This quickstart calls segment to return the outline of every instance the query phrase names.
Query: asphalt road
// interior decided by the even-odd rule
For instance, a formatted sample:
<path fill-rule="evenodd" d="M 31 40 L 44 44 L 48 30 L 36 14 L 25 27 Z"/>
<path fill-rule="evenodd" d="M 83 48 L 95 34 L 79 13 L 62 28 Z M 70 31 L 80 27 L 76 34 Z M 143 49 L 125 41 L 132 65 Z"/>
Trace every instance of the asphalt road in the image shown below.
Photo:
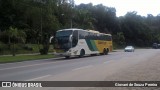
<path fill-rule="evenodd" d="M 159 78 L 160 72 L 160 50 L 156 49 L 136 49 L 135 52 L 125 52 L 122 50 L 117 50 L 116 52 L 112 52 L 107 55 L 91 56 L 87 56 L 83 58 L 76 58 L 68 59 L 60 58 L 43 60 L 37 61 L 39 60 L 33 61 L 28 61 L 13 63 L 4 64 L 0 64 L 0 81 L 13 81 L 11 80 L 18 81 L 69 81 L 131 81 L 129 80 L 137 81 L 146 80 L 156 81 L 160 81 L 160 76 Z M 100 90 L 98 89 L 94 88 L 97 90 Z M 92 87 L 91 90 L 93 89 Z"/>
<path fill-rule="evenodd" d="M 109 63 L 107 62 L 117 60 L 136 54 L 134 53 L 125 53 L 122 51 L 119 51 L 115 52 L 109 53 L 109 55 L 103 56 L 87 56 L 83 58 L 76 58 L 66 59 L 62 58 L 50 59 L 44 60 L 28 61 L 13 63 L 4 64 L 0 64 L 0 79 L 1 81 L 20 80 L 21 81 L 26 80 L 24 81 L 31 80 L 37 80 L 36 78 L 51 76 L 59 75 L 59 74 L 72 71 L 77 69 L 89 67 L 89 66 L 93 67 L 97 65 L 99 65 L 105 63 Z"/>
<path fill-rule="evenodd" d="M 75 58 L 67 59 L 61 58 L 41 60 L 32 61 L 28 61 L 13 63 L 4 64 L 0 64 L 0 72 L 1 72 L 0 76 L 0 80 L 3 81 L 21 81 L 26 80 L 24 81 L 39 80 L 35 78 L 38 78 L 50 76 L 59 75 L 59 74 L 71 71 L 78 69 L 101 64 L 106 63 L 114 59 L 114 60 L 118 60 L 119 58 L 123 58 L 123 55 L 120 54 L 123 52 L 119 51 L 121 52 L 113 52 L 108 55 L 104 56 L 87 56 L 83 58 Z M 115 55 L 117 56 L 114 56 Z"/>

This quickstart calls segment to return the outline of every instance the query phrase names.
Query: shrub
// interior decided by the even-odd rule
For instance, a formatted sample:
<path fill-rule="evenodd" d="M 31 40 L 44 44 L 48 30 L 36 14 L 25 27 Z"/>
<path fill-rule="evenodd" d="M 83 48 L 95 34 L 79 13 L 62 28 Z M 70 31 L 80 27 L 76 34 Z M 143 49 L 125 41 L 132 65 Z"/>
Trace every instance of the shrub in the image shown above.
<path fill-rule="evenodd" d="M 23 48 L 23 49 L 31 51 L 33 51 L 33 48 L 31 46 L 27 45 L 26 44 Z"/>

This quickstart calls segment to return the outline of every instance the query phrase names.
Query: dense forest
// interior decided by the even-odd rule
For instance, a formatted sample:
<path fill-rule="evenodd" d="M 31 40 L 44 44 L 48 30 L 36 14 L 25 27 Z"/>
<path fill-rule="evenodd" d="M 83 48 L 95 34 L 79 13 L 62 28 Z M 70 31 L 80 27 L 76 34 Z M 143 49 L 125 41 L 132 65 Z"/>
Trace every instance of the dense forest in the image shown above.
<path fill-rule="evenodd" d="M 54 34 L 57 30 L 67 28 L 74 28 L 91 29 L 106 33 L 108 33 L 112 34 L 114 44 L 118 45 L 119 46 L 132 45 L 140 47 L 146 47 L 150 46 L 155 42 L 160 43 L 160 14 L 156 16 L 151 15 L 153 14 L 148 14 L 146 17 L 138 15 L 136 11 L 128 12 L 125 16 L 117 17 L 116 14 L 116 8 L 112 7 L 108 7 L 101 4 L 97 5 L 93 5 L 92 3 L 86 4 L 75 5 L 73 0 L 0 0 L 0 43 L 6 43 L 4 44 L 13 43 L 23 43 L 25 44 L 29 43 L 38 44 L 43 44 L 44 48 L 42 49 L 48 49 L 48 45 L 49 45 L 48 41 L 50 36 Z"/>

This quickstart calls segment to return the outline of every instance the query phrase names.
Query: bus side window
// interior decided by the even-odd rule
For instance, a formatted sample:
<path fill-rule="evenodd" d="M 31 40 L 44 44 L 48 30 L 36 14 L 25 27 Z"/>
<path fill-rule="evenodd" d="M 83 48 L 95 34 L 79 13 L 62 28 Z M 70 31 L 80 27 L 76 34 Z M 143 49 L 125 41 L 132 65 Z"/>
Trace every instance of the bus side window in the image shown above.
<path fill-rule="evenodd" d="M 107 41 L 111 41 L 112 40 L 111 36 L 107 35 L 105 35 Z"/>
<path fill-rule="evenodd" d="M 112 41 L 112 37 L 110 35 L 109 37 L 109 41 Z"/>
<path fill-rule="evenodd" d="M 79 31 L 79 39 L 84 39 L 85 37 L 84 31 Z"/>
<path fill-rule="evenodd" d="M 78 31 L 76 29 L 73 33 L 72 43 L 72 47 L 75 47 L 77 45 L 78 41 Z"/>
<path fill-rule="evenodd" d="M 87 39 L 88 37 L 88 32 L 84 31 L 79 31 L 79 39 Z"/>

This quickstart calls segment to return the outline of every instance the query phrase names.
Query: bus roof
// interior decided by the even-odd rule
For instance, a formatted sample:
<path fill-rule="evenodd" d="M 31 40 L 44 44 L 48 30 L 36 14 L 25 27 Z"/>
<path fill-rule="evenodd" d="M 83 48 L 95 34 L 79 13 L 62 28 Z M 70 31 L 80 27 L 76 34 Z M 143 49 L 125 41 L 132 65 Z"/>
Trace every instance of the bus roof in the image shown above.
<path fill-rule="evenodd" d="M 90 32 L 97 33 L 101 33 L 99 31 L 91 30 L 87 30 Z"/>
<path fill-rule="evenodd" d="M 62 31 L 73 30 L 83 30 L 83 29 L 71 28 L 67 29 L 62 29 L 57 31 Z"/>
<path fill-rule="evenodd" d="M 104 34 L 106 35 L 113 36 L 110 34 Z"/>
<path fill-rule="evenodd" d="M 57 31 L 61 31 L 74 30 L 79 30 L 91 32 L 96 33 L 103 34 L 107 35 L 112 36 L 111 34 L 101 33 L 98 31 L 92 30 L 86 29 L 88 30 L 74 28 L 71 28 L 67 29 L 62 29 Z"/>

